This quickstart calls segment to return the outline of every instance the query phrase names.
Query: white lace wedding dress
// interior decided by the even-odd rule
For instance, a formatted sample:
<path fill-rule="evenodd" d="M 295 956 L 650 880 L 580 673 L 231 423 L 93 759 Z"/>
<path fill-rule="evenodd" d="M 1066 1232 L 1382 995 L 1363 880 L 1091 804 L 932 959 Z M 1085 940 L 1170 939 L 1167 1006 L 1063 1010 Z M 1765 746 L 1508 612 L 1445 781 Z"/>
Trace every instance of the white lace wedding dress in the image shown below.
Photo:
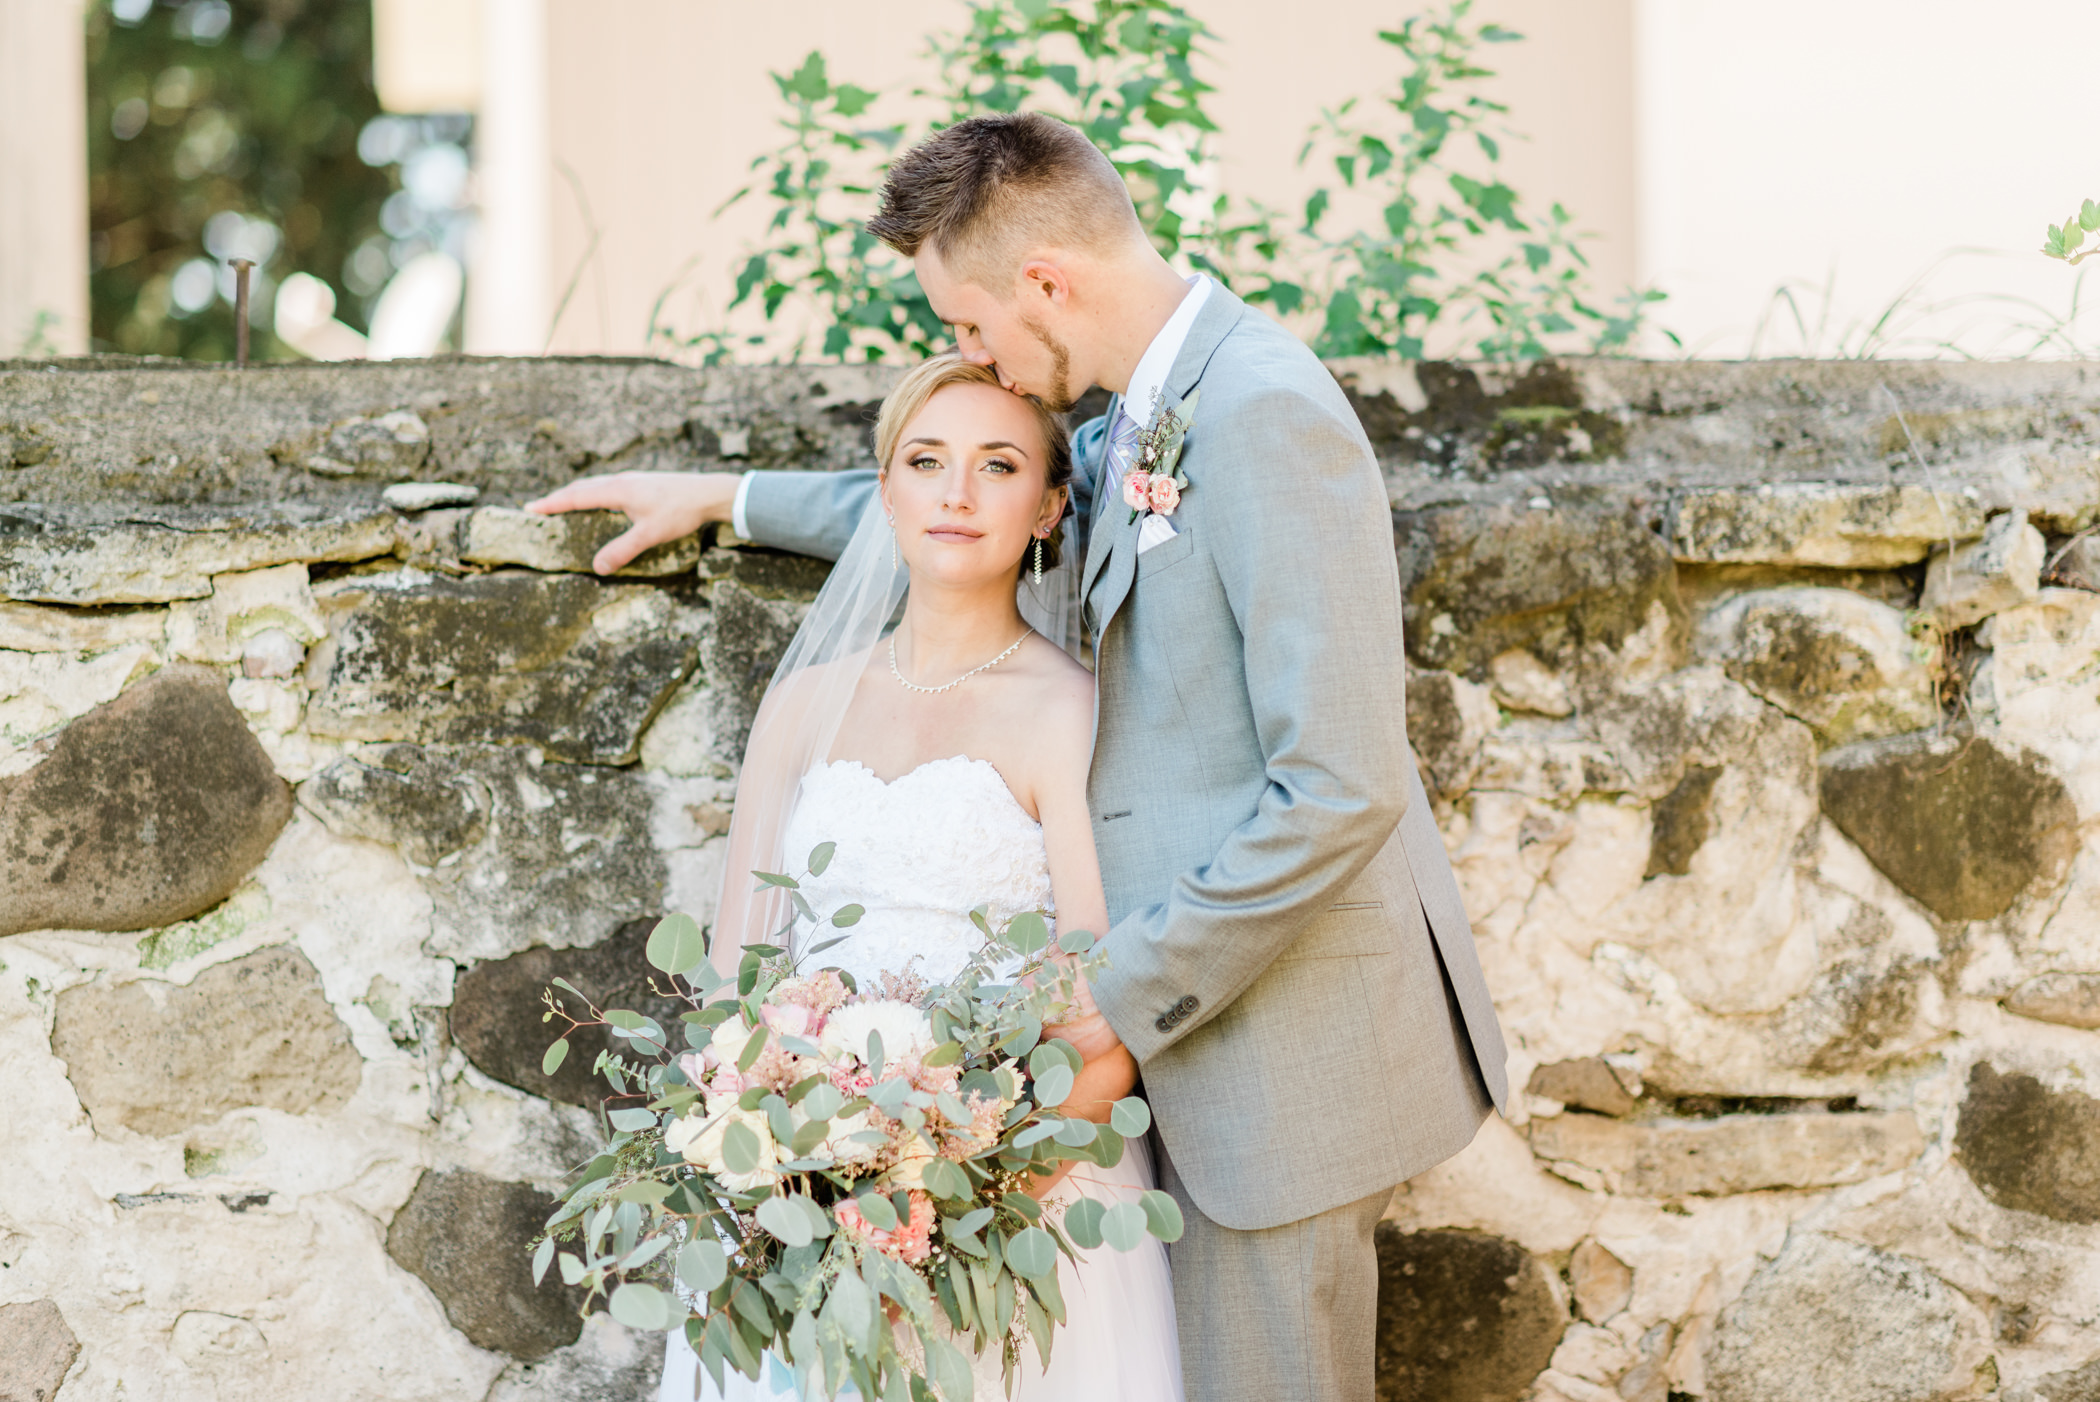
<path fill-rule="evenodd" d="M 786 833 L 786 851 L 799 857 L 826 840 L 838 845 L 824 876 L 804 881 L 803 890 L 819 912 L 859 903 L 867 913 L 820 961 L 850 971 L 865 989 L 877 974 L 918 961 L 919 972 L 936 981 L 954 972 L 982 941 L 966 912 L 987 902 L 995 924 L 1023 911 L 1050 908 L 1051 888 L 1041 828 L 1019 805 L 992 764 L 960 756 L 931 762 L 889 783 L 854 761 L 834 761 L 805 775 Z M 1032 1347 L 1025 1350 L 1016 1395 L 1020 1402 L 1181 1402 L 1179 1354 L 1165 1248 L 1149 1236 L 1137 1250 L 1123 1254 L 1105 1246 L 1063 1266 L 1060 1280 L 1069 1320 L 1055 1335 L 1050 1367 L 1042 1370 Z M 717 1392 L 679 1330 L 669 1335 L 661 1402 L 765 1402 L 796 1397 L 788 1370 L 771 1361 L 757 1383 L 730 1372 L 726 1392 Z M 1156 1185 L 1146 1142 L 1132 1139 L 1116 1169 L 1076 1168 L 1050 1197 L 1052 1207 L 1076 1193 L 1116 1202 Z M 978 1402 L 1005 1397 L 998 1356 L 991 1351 L 973 1364 Z"/>

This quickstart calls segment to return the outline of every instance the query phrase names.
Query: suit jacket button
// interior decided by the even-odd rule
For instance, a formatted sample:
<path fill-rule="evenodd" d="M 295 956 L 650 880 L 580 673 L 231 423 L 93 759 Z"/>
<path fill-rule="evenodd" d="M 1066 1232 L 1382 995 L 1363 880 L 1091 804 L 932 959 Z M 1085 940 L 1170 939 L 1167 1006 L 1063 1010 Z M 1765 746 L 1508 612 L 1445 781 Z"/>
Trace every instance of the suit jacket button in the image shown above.
<path fill-rule="evenodd" d="M 1160 1032 L 1165 1033 L 1171 1030 L 1172 1023 L 1170 1021 L 1169 1017 L 1163 1015 L 1156 1020 L 1155 1026 Z"/>

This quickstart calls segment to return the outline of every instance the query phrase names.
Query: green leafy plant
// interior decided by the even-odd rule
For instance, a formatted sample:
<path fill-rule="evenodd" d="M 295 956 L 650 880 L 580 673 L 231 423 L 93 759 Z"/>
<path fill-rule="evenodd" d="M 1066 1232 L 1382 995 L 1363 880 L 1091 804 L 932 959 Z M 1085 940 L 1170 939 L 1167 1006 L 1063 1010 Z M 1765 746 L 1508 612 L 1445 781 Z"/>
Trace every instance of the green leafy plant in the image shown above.
<path fill-rule="evenodd" d="M 1205 208 L 1193 193 L 1209 156 L 1204 142 L 1217 128 L 1201 105 L 1210 88 L 1193 70 L 1209 31 L 1182 6 L 1157 0 L 1099 0 L 1061 7 L 1046 0 L 969 0 L 966 25 L 929 38 L 927 54 L 941 75 L 937 86 L 915 90 L 944 106 L 936 128 L 976 114 L 1032 108 L 1076 124 L 1110 155 L 1132 189 L 1142 220 L 1162 252 L 1173 254 L 1200 232 Z M 865 231 L 884 163 L 906 137 L 906 126 L 873 118 L 878 93 L 831 79 L 825 55 L 813 50 L 795 72 L 771 74 L 788 108 L 785 141 L 753 162 L 755 178 L 721 207 L 758 195 L 773 203 L 764 243 L 746 258 L 736 277 L 730 311 L 750 304 L 788 337 L 732 334 L 720 328 L 684 337 L 652 321 L 651 339 L 673 347 L 700 350 L 710 364 L 770 342 L 791 359 L 813 352 L 827 359 L 873 361 L 930 355 L 944 334 L 910 268 Z"/>
<path fill-rule="evenodd" d="M 2100 251 L 2100 241 L 2081 252 L 2087 233 L 2100 233 L 2100 203 L 2086 199 L 2079 210 L 2066 218 L 2063 224 L 2048 226 L 2042 251 L 2044 255 L 2074 265 Z"/>
<path fill-rule="evenodd" d="M 1458 349 L 1492 359 L 1531 359 L 1562 348 L 1606 352 L 1628 348 L 1660 292 L 1628 291 L 1611 310 L 1599 307 L 1573 217 L 1558 204 L 1535 216 L 1494 172 L 1507 139 L 1505 106 L 1481 94 L 1480 48 L 1521 39 L 1513 30 L 1468 19 L 1473 0 L 1456 0 L 1379 35 L 1405 62 L 1396 91 L 1375 104 L 1352 99 L 1321 114 L 1299 160 L 1331 169 L 1342 188 L 1380 200 L 1378 228 L 1337 228 L 1336 190 L 1316 188 L 1298 218 L 1212 189 L 1214 122 L 1204 105 L 1212 89 L 1195 70 L 1214 36 L 1186 7 L 1166 0 L 966 0 L 967 23 L 927 41 L 939 82 L 914 92 L 942 105 L 935 127 L 988 111 L 1042 110 L 1079 126 L 1118 166 L 1154 245 L 1287 317 L 1303 314 L 1322 355 L 1421 355 Z M 774 204 L 764 244 L 743 262 L 730 307 L 756 306 L 774 333 L 737 336 L 721 328 L 682 340 L 652 325 L 652 334 L 677 346 L 703 349 L 710 363 L 755 346 L 853 361 L 928 355 L 944 336 L 909 268 L 869 238 L 861 221 L 870 212 L 884 162 L 907 137 L 905 124 L 876 122 L 872 91 L 831 81 L 823 55 L 813 51 L 795 73 L 772 75 L 790 109 L 785 143 L 755 161 L 756 178 L 728 203 L 759 194 Z"/>
<path fill-rule="evenodd" d="M 968 0 L 969 23 L 959 31 L 931 37 L 927 54 L 940 64 L 940 86 L 919 93 L 946 102 L 945 126 L 984 112 L 1043 111 L 1079 128 L 1110 157 L 1129 186 L 1142 223 L 1163 254 L 1181 252 L 1186 237 L 1202 238 L 1206 205 L 1197 197 L 1210 156 L 1207 141 L 1218 129 L 1202 103 L 1214 89 L 1194 72 L 1212 32 L 1183 6 L 1161 0 L 1097 0 L 1062 6 L 1048 0 Z"/>
<path fill-rule="evenodd" d="M 1294 289 L 1277 282 L 1266 294 L 1283 309 L 1303 298 L 1321 314 L 1314 346 L 1324 355 L 1389 355 L 1420 359 L 1434 340 L 1495 360 L 1531 360 L 1574 341 L 1598 353 L 1627 347 L 1659 292 L 1629 292 L 1615 312 L 1593 305 L 1588 264 L 1570 214 L 1556 202 L 1542 216 L 1527 213 L 1516 191 L 1496 174 L 1507 139 L 1507 107 L 1477 90 L 1494 72 L 1479 62 L 1482 47 L 1519 41 L 1523 36 L 1498 24 L 1470 22 L 1471 0 L 1454 0 L 1432 14 L 1412 16 L 1377 37 L 1398 51 L 1405 65 L 1396 88 L 1372 105 L 1353 99 L 1323 113 L 1301 153 L 1301 163 L 1324 159 L 1345 190 L 1370 192 L 1381 198 L 1380 228 L 1328 232 L 1336 193 L 1324 184 L 1308 197 L 1298 232 L 1309 286 Z M 1460 155 L 1477 159 L 1477 175 L 1457 167 Z"/>
<path fill-rule="evenodd" d="M 822 328 L 816 351 L 827 359 L 881 360 L 893 349 L 915 357 L 931 354 L 942 330 L 912 272 L 871 237 L 858 216 L 870 210 L 884 157 L 903 137 L 902 125 L 873 125 L 865 120 L 878 94 L 848 83 L 832 83 L 823 54 L 812 51 L 794 74 L 771 74 L 788 108 L 785 142 L 753 161 L 758 178 L 733 194 L 724 209 L 761 190 L 774 204 L 767 228 L 768 243 L 750 255 L 737 275 L 731 309 L 756 300 L 768 322 L 775 322 L 792 298 L 806 302 L 811 323 L 794 338 L 789 358 L 800 358 L 809 348 L 809 337 Z M 711 361 L 727 356 L 728 340 L 718 333 L 712 340 Z"/>

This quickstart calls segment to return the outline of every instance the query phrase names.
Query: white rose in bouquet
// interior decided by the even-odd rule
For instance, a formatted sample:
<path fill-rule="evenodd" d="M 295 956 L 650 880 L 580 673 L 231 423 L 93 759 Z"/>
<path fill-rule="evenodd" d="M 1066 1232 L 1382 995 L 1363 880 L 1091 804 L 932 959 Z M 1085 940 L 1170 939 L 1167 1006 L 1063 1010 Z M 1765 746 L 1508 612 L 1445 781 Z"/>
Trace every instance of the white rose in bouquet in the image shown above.
<path fill-rule="evenodd" d="M 740 1110 L 736 1095 L 717 1095 L 708 1097 L 705 1114 L 690 1113 L 664 1131 L 665 1147 L 723 1182 L 734 1191 L 744 1192 L 778 1181 L 779 1151 L 764 1112 Z M 731 1173 L 723 1154 L 723 1141 L 731 1125 L 742 1124 L 751 1130 L 759 1144 L 758 1163 L 750 1173 Z"/>
<path fill-rule="evenodd" d="M 753 1032 L 738 1016 L 730 1016 L 715 1028 L 710 1039 L 709 1051 L 717 1064 L 733 1065 L 746 1046 Z"/>
<path fill-rule="evenodd" d="M 884 1146 L 874 1141 L 856 1141 L 851 1137 L 870 1128 L 868 1112 L 863 1109 L 850 1116 L 835 1117 L 831 1123 L 832 1127 L 824 1142 L 823 1151 L 838 1165 L 858 1165 L 870 1163 L 879 1155 Z"/>
<path fill-rule="evenodd" d="M 892 1188 L 922 1189 L 924 1169 L 937 1157 L 921 1140 L 914 1135 L 897 1161 L 883 1176 L 883 1181 Z"/>

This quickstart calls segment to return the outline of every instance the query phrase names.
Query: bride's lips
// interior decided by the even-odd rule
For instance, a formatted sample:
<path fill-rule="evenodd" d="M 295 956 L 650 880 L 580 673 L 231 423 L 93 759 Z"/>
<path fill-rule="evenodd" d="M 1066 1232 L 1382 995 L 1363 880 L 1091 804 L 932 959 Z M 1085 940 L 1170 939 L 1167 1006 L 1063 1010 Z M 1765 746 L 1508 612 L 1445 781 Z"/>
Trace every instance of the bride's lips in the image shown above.
<path fill-rule="evenodd" d="M 929 528 L 925 533 L 928 537 L 951 542 L 964 542 L 973 541 L 982 537 L 983 532 L 975 529 L 957 525 L 946 525 Z"/>

